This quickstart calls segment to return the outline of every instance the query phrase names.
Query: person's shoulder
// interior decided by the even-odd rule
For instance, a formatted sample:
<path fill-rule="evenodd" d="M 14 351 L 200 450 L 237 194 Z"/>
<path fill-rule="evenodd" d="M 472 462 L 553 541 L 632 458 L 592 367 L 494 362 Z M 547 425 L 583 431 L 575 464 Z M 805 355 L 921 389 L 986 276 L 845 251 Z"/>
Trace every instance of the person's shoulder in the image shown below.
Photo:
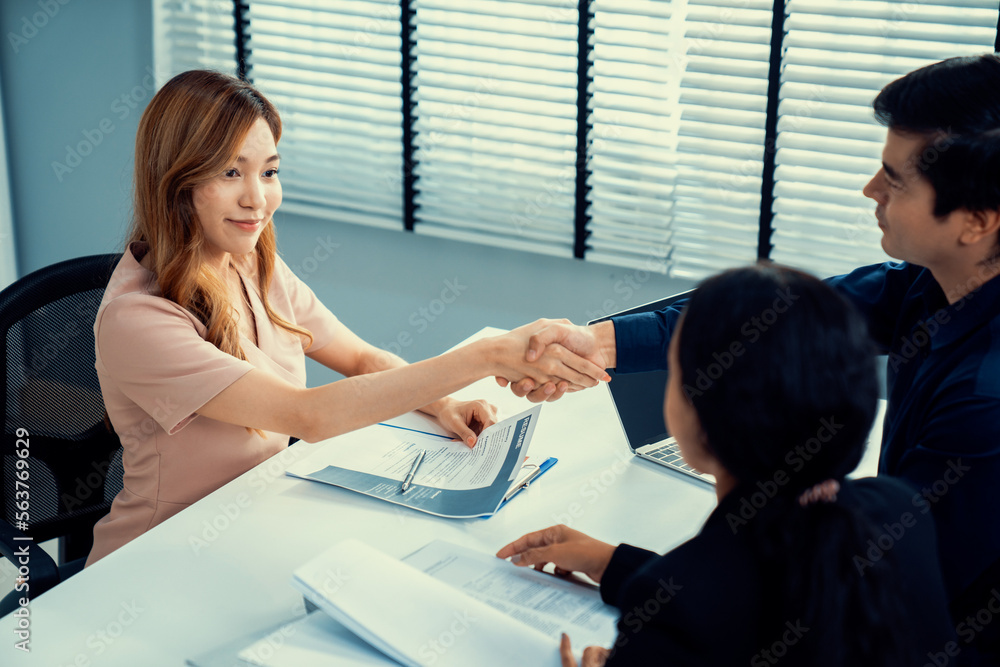
<path fill-rule="evenodd" d="M 183 321 L 185 325 L 196 328 L 199 323 L 195 316 L 175 302 L 144 290 L 122 292 L 105 299 L 98 312 L 95 322 L 95 331 L 99 336 L 111 329 L 118 331 L 136 331 L 143 329 L 160 327 L 169 322 Z"/>
<path fill-rule="evenodd" d="M 878 476 L 845 481 L 840 493 L 845 503 L 879 530 L 885 530 L 887 526 L 901 525 L 908 530 L 916 526 L 923 526 L 933 538 L 934 532 L 933 521 L 926 510 L 918 489 L 912 486 L 904 480 L 893 476 L 882 475 Z"/>
<path fill-rule="evenodd" d="M 917 491 L 905 481 L 895 477 L 884 475 L 874 477 L 866 477 L 845 481 L 842 487 L 842 491 L 856 502 L 865 503 L 873 503 L 894 504 L 902 502 L 909 502 Z"/>
<path fill-rule="evenodd" d="M 700 585 L 721 592 L 727 590 L 747 590 L 746 584 L 758 579 L 756 557 L 746 526 L 737 526 L 726 521 L 708 521 L 699 534 L 658 558 L 655 568 L 662 571 L 684 572 L 687 579 L 700 581 Z"/>

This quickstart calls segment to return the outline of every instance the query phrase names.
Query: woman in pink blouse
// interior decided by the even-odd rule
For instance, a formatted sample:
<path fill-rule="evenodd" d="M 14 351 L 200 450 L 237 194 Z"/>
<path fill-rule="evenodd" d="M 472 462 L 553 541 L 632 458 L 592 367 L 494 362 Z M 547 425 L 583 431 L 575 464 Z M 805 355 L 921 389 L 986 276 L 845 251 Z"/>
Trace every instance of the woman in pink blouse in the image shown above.
<path fill-rule="evenodd" d="M 124 486 L 107 516 L 97 523 L 89 565 L 285 448 L 290 436 L 316 442 L 417 409 L 432 416 L 472 447 L 479 431 L 495 422 L 495 408 L 483 401 L 456 401 L 447 395 L 483 377 L 494 376 L 515 382 L 527 377 L 556 386 L 556 395 L 606 379 L 604 368 L 578 358 L 557 346 L 530 368 L 522 361 L 534 324 L 412 365 L 361 340 L 337 319 L 277 256 L 273 215 L 283 197 L 278 175 L 281 123 L 275 107 L 248 83 L 216 72 L 192 71 L 175 76 L 154 96 L 141 119 L 136 140 L 134 223 L 126 251 L 111 279 L 95 322 L 97 371 L 110 420 L 123 443 Z M 313 389 L 305 385 L 305 355 L 348 377 Z"/>

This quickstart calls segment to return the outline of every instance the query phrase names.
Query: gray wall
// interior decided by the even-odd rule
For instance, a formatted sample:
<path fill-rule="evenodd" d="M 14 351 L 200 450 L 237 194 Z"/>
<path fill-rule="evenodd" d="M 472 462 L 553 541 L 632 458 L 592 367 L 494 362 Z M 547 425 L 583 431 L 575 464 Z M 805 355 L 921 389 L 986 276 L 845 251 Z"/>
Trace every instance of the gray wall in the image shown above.
<path fill-rule="evenodd" d="M 152 31 L 150 3 L 131 0 L 71 0 L 50 17 L 35 17 L 41 10 L 36 0 L 3 0 L 0 4 L 3 102 L 6 119 L 19 274 L 23 275 L 38 268 L 74 256 L 120 250 L 127 225 L 134 136 L 140 114 L 151 95 Z M 279 248 L 288 263 L 346 323 L 367 340 L 413 361 L 441 352 L 486 325 L 510 328 L 542 316 L 567 317 L 578 322 L 689 287 L 689 282 L 669 281 L 661 275 L 381 230 L 316 222 L 279 214 Z M 310 385 L 334 379 L 332 371 L 310 367 Z M 25 22 L 44 18 L 45 26 L 25 28 Z M 12 32 L 26 40 L 13 45 L 7 34 Z"/>
<path fill-rule="evenodd" d="M 569 259 L 562 259 L 435 238 L 343 224 L 333 225 L 280 214 L 276 215 L 279 250 L 287 263 L 350 328 L 368 341 L 413 362 L 439 353 L 485 326 L 512 328 L 541 317 L 564 317 L 579 323 L 690 288 L 691 282 L 673 280 L 643 270 L 622 269 Z M 309 369 L 310 384 L 335 379 L 334 373 L 314 366 Z"/>
<path fill-rule="evenodd" d="M 65 5 L 49 0 L 47 14 L 36 0 L 4 0 L 0 5 L 0 66 L 19 274 L 24 274 L 46 265 L 75 256 L 109 251 L 119 245 L 128 219 L 132 150 L 138 119 L 155 86 L 146 69 L 152 65 L 151 32 L 151 3 L 132 0 L 72 0 Z"/>

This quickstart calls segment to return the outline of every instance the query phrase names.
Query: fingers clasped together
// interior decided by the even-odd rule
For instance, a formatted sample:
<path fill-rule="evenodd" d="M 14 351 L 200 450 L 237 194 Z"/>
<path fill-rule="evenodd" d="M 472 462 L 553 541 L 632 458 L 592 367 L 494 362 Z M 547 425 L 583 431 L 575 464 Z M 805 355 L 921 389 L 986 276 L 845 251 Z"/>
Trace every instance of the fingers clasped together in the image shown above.
<path fill-rule="evenodd" d="M 609 364 L 591 327 L 574 325 L 568 319 L 554 320 L 541 319 L 533 323 L 514 330 L 508 334 L 513 345 L 512 355 L 507 361 L 509 372 L 496 378 L 501 387 L 510 385 L 514 395 L 528 398 L 531 402 L 552 401 L 557 400 L 567 393 L 594 386 L 601 381 L 609 381 L 610 377 L 605 370 Z"/>

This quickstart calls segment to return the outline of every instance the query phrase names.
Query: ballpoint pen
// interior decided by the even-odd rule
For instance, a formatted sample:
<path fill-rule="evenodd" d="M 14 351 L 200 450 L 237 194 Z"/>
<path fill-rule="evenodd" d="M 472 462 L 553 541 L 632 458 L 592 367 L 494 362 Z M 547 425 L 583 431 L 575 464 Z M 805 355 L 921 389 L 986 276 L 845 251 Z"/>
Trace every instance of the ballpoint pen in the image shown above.
<path fill-rule="evenodd" d="M 406 493 L 410 487 L 415 474 L 426 454 L 426 450 L 420 450 L 409 471 L 403 481 L 401 487 L 401 493 Z"/>

